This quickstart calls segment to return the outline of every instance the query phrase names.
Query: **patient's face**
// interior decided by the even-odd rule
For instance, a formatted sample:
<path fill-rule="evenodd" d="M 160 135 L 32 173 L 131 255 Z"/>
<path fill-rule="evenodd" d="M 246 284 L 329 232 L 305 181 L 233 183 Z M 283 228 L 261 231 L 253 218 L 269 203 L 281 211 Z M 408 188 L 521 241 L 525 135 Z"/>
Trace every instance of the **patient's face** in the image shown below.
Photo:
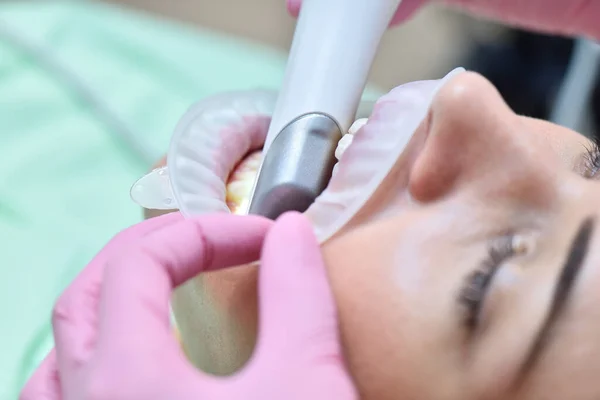
<path fill-rule="evenodd" d="M 352 222 L 322 247 L 339 311 L 341 333 L 348 364 L 365 399 L 582 399 L 597 399 L 600 395 L 600 384 L 595 381 L 600 369 L 600 270 L 599 237 L 585 221 L 597 217 L 600 201 L 600 183 L 594 182 L 597 160 L 592 145 L 579 134 L 545 122 L 518 116 L 511 112 L 491 84 L 477 74 L 463 73 L 450 80 L 438 93 L 426 118 L 382 186 Z M 207 292 L 213 293 L 212 309 L 229 315 L 227 324 L 249 343 L 255 336 L 255 269 L 243 269 L 206 280 L 189 282 L 187 293 L 175 301 L 175 312 L 184 317 L 183 336 L 188 348 L 205 339 L 193 333 L 207 316 L 197 310 Z M 380 101 L 373 116 L 394 113 L 394 92 Z M 569 256 L 575 239 L 575 256 Z"/>
<path fill-rule="evenodd" d="M 478 75 L 467 73 L 456 76 L 438 93 L 427 117 L 393 172 L 370 203 L 350 226 L 323 247 L 340 314 L 341 329 L 349 364 L 366 397 L 376 399 L 597 399 L 600 395 L 600 341 L 600 237 L 592 231 L 586 255 L 575 278 L 568 272 L 577 270 L 577 260 L 567 263 L 566 279 L 560 279 L 575 237 L 587 218 L 597 218 L 600 201 L 600 183 L 594 182 L 596 169 L 588 151 L 593 146 L 576 133 L 548 123 L 517 116 L 509 110 L 491 84 Z M 407 191 L 413 199 L 409 204 L 391 203 L 385 199 L 390 191 Z M 394 107 L 392 94 L 376 113 Z M 387 210 L 385 218 L 369 219 L 380 209 Z M 584 247 L 587 239 L 584 231 L 577 246 Z"/>

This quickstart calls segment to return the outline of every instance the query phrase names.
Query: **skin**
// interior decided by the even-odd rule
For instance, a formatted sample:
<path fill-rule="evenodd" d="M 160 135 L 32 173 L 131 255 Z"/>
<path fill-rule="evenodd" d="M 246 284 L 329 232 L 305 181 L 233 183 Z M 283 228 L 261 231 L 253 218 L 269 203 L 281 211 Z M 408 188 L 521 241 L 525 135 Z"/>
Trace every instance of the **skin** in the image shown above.
<path fill-rule="evenodd" d="M 322 247 L 340 318 L 340 331 L 348 365 L 363 399 L 463 399 L 564 399 L 591 400 L 600 398 L 600 386 L 596 382 L 600 367 L 600 307 L 600 252 L 600 235 L 592 233 L 590 247 L 570 298 L 547 340 L 547 346 L 526 376 L 521 367 L 550 308 L 554 287 L 574 237 L 585 218 L 599 218 L 600 186 L 589 167 L 586 148 L 590 143 L 580 134 L 546 122 L 515 115 L 488 81 L 474 73 L 462 73 L 451 80 L 437 94 L 426 117 L 392 171 L 372 198 L 346 227 Z M 199 366 L 216 362 L 224 372 L 242 364 L 250 353 L 255 329 L 256 270 L 252 267 L 244 267 L 206 281 L 192 280 L 186 297 L 175 302 L 175 311 L 190 321 L 223 327 L 237 331 L 221 333 L 243 338 L 244 344 L 232 349 L 208 343 L 202 329 L 196 332 L 189 326 L 182 329 L 185 344 L 204 348 L 190 357 Z M 457 300 L 469 275 L 481 267 L 494 243 L 514 234 L 524 239 L 527 251 L 512 256 L 502 262 L 486 294 L 476 330 L 469 330 L 465 324 L 466 307 Z M 207 314 L 198 290 L 215 300 L 211 309 L 222 317 Z M 378 110 L 390 112 L 395 105 L 393 101 L 384 101 Z M 235 326 L 220 323 L 218 319 L 237 322 Z M 408 196 L 389 195 L 401 191 Z M 228 366 L 218 360 L 229 359 Z"/>

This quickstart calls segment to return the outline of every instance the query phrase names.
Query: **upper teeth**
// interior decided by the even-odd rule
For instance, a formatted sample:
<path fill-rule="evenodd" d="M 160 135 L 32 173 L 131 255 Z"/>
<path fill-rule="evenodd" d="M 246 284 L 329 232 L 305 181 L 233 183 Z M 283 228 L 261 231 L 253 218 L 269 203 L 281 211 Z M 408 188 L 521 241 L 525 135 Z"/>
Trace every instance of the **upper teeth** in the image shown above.
<path fill-rule="evenodd" d="M 368 118 L 362 118 L 357 120 L 353 123 L 349 129 L 347 134 L 345 134 L 339 142 L 335 152 L 335 156 L 338 161 L 340 160 L 343 154 L 346 150 L 351 144 L 353 140 L 354 135 L 367 123 Z"/>
<path fill-rule="evenodd" d="M 335 151 L 335 156 L 338 161 L 334 166 L 332 173 L 332 176 L 336 174 L 338 167 L 339 161 L 346 150 L 351 144 L 353 140 L 354 136 L 366 123 L 368 119 L 367 118 L 363 118 L 357 120 L 352 124 L 347 133 L 341 138 Z"/>
<path fill-rule="evenodd" d="M 335 156 L 338 161 L 340 160 L 342 155 L 346 150 L 350 144 L 351 144 L 353 139 L 353 135 L 349 133 L 344 135 L 338 143 L 337 147 L 335 151 Z"/>

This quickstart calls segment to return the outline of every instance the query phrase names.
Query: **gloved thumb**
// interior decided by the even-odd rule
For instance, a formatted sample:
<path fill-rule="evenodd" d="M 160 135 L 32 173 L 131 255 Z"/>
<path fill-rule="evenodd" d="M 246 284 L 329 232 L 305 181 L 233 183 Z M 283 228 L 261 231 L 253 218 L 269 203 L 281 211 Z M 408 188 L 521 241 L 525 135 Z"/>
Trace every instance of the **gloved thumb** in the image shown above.
<path fill-rule="evenodd" d="M 301 6 L 302 0 L 286 0 L 286 2 L 287 8 L 291 15 L 295 17 L 298 17 Z"/>
<path fill-rule="evenodd" d="M 403 0 L 400 4 L 397 11 L 392 20 L 390 25 L 393 26 L 404 22 L 408 20 L 414 16 L 421 8 L 429 2 L 429 0 Z"/>
<path fill-rule="evenodd" d="M 582 0 L 493 0 L 435 0 L 434 2 L 455 6 L 473 14 L 523 28 L 543 32 L 573 36 L 578 35 L 590 36 L 596 39 L 600 38 L 600 27 L 598 23 L 598 16 L 600 12 L 600 3 L 596 1 Z"/>
<path fill-rule="evenodd" d="M 318 243 L 308 219 L 300 213 L 288 213 L 279 218 L 269 232 L 264 244 L 259 272 L 259 306 L 260 304 L 258 355 L 261 360 L 277 366 L 282 357 L 290 362 L 299 362 L 298 356 L 310 362 L 316 358 L 340 361 L 340 347 L 338 335 L 336 308 Z"/>

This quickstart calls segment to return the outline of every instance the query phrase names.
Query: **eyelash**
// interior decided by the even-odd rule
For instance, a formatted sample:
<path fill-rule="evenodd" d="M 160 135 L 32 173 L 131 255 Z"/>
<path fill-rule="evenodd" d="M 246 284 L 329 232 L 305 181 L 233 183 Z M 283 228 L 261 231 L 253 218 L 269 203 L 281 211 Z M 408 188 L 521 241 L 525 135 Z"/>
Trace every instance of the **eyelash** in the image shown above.
<path fill-rule="evenodd" d="M 482 307 L 487 293 L 495 274 L 504 262 L 515 254 L 514 247 L 512 244 L 512 237 L 507 237 L 489 248 L 487 257 L 478 269 L 469 274 L 465 280 L 459 295 L 459 302 L 464 310 L 464 318 L 463 322 L 466 328 L 470 331 L 474 331 L 478 326 Z M 591 179 L 595 177 L 600 171 L 600 139 L 594 139 L 585 149 L 586 151 L 584 156 L 585 166 L 584 173 L 586 178 Z"/>
<path fill-rule="evenodd" d="M 585 158 L 585 177 L 589 179 L 594 178 L 599 171 L 600 173 L 600 141 L 596 138 L 585 148 L 586 152 L 584 156 Z"/>
<path fill-rule="evenodd" d="M 478 269 L 469 274 L 466 278 L 459 295 L 459 302 L 464 310 L 464 318 L 463 322 L 466 328 L 470 331 L 474 331 L 478 326 L 482 307 L 487 293 L 493 278 L 503 262 L 515 254 L 514 247 L 512 243 L 512 237 L 507 237 L 489 248 L 487 257 Z"/>

